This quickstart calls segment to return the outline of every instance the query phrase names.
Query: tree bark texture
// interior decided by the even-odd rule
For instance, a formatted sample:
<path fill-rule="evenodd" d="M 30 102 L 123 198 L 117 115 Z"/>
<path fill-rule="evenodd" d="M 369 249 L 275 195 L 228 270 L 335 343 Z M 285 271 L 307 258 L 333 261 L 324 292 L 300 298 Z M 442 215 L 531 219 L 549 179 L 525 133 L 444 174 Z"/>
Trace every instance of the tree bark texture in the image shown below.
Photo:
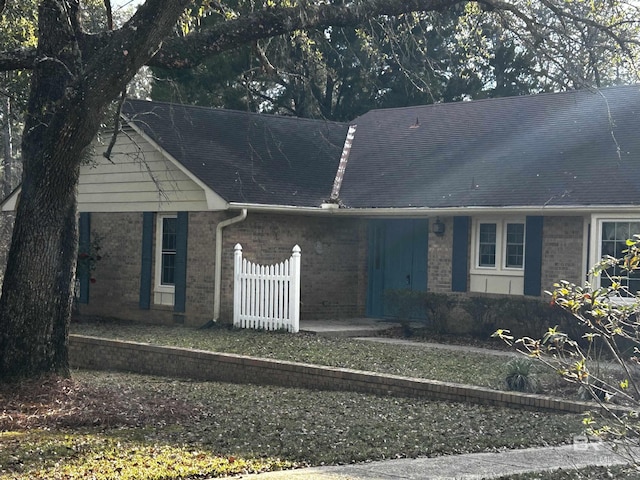
<path fill-rule="evenodd" d="M 52 371 L 68 374 L 68 365 L 66 340 L 71 308 L 71 281 L 75 266 L 76 238 L 75 213 L 76 209 L 75 188 L 78 179 L 80 151 L 86 143 L 82 120 L 72 118 L 77 107 L 64 99 L 71 93 L 68 89 L 80 67 L 77 46 L 73 40 L 73 29 L 71 22 L 74 4 L 44 1 L 39 11 L 40 40 L 37 53 L 40 60 L 34 69 L 29 101 L 29 108 L 22 145 L 24 173 L 21 196 L 12 238 L 0 302 L 0 378 L 7 379 L 18 378 Z"/>
<path fill-rule="evenodd" d="M 39 42 L 33 72 L 22 150 L 24 168 L 22 186 L 0 300 L 0 381 L 12 381 L 52 372 L 64 375 L 68 374 L 67 342 L 72 302 L 72 286 L 77 254 L 76 196 L 80 165 L 99 128 L 103 109 L 126 85 L 138 70 L 157 49 L 161 39 L 169 34 L 188 1 L 152 0 L 142 7 L 125 30 L 91 51 L 84 51 L 77 39 L 82 38 L 77 18 L 78 0 L 42 0 L 39 12 Z"/>

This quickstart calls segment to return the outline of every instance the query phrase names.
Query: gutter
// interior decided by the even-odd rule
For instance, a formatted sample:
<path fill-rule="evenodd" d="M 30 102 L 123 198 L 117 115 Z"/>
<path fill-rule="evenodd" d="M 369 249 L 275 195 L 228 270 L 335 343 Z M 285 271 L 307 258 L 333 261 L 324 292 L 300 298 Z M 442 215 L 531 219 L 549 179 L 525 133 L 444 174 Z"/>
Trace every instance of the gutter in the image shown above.
<path fill-rule="evenodd" d="M 486 214 L 529 214 L 533 213 L 551 215 L 610 213 L 621 213 L 625 212 L 636 213 L 640 212 L 640 205 L 603 205 L 545 206 L 536 205 L 526 206 L 474 206 L 452 207 L 401 207 L 359 208 L 345 208 L 333 203 L 326 203 L 319 207 L 304 207 L 277 205 L 239 203 L 229 202 L 229 209 L 250 209 L 256 212 L 292 214 L 308 214 L 324 216 L 335 215 L 339 216 L 384 217 L 448 216 Z"/>
<path fill-rule="evenodd" d="M 200 328 L 205 328 L 211 326 L 219 320 L 220 312 L 221 290 L 222 258 L 223 234 L 222 232 L 224 228 L 233 224 L 243 222 L 247 217 L 247 209 L 244 207 L 239 215 L 222 221 L 217 224 L 216 229 L 215 259 L 214 274 L 214 308 L 213 319 L 209 322 Z"/>

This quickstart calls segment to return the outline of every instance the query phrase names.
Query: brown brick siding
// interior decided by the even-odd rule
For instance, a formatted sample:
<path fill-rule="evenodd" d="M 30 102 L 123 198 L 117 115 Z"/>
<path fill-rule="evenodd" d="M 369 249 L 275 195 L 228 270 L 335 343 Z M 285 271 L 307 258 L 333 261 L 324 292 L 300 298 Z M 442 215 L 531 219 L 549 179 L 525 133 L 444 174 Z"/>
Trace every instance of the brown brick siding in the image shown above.
<path fill-rule="evenodd" d="M 228 354 L 153 345 L 81 336 L 70 335 L 70 361 L 73 368 L 104 369 L 214 381 L 261 384 L 308 388 L 320 390 L 335 390 L 474 403 L 540 410 L 580 413 L 598 406 L 584 402 L 569 401 L 537 395 L 492 390 L 488 388 L 369 372 Z"/>
<path fill-rule="evenodd" d="M 298 244 L 302 249 L 301 318 L 310 319 L 359 317 L 365 315 L 367 284 L 367 269 L 368 223 L 367 219 L 259 213 L 250 212 L 246 220 L 224 229 L 222 283 L 221 321 L 232 321 L 233 250 L 236 243 L 241 243 L 245 257 L 262 264 L 272 264 L 290 257 L 293 245 Z M 142 224 L 142 213 L 111 214 L 94 212 L 91 217 L 92 236 L 101 238 L 103 257 L 94 273 L 97 282 L 90 285 L 90 304 L 81 306 L 81 314 L 95 314 L 153 322 L 166 323 L 176 320 L 171 307 L 154 306 L 149 310 L 139 310 L 140 268 Z M 201 325 L 213 317 L 215 241 L 216 223 L 237 213 L 193 212 L 189 214 L 189 228 L 187 274 L 187 299 L 184 320 L 187 324 Z M 579 283 L 583 277 L 582 264 L 583 218 L 579 217 L 544 217 L 542 281 L 543 291 L 561 278 Z M 441 236 L 429 232 L 428 259 L 428 291 L 441 293 L 450 292 L 453 224 L 451 217 L 441 219 L 445 224 L 445 234 Z"/>
<path fill-rule="evenodd" d="M 186 323 L 202 325 L 213 318 L 214 290 L 215 264 L 215 246 L 216 224 L 227 217 L 224 213 L 210 212 L 190 212 L 189 217 L 186 292 Z"/>
<path fill-rule="evenodd" d="M 445 226 L 445 233 L 442 235 L 437 235 L 432 232 L 431 228 L 435 219 L 430 219 L 430 229 L 428 241 L 428 273 L 427 290 L 430 292 L 451 292 L 452 273 L 451 264 L 452 266 L 453 234 L 453 217 L 448 218 L 441 218 L 440 220 Z"/>
<path fill-rule="evenodd" d="M 584 283 L 587 268 L 583 265 L 584 221 L 582 216 L 548 216 L 544 218 L 543 231 L 542 271 L 541 273 L 542 295 L 546 297 L 544 290 L 552 291 L 554 282 L 565 280 L 578 284 Z"/>
<path fill-rule="evenodd" d="M 264 264 L 280 262 L 290 257 L 292 248 L 296 243 L 302 248 L 301 318 L 305 319 L 354 317 L 364 315 L 366 296 L 366 222 L 356 219 L 249 213 L 246 221 L 224 228 L 222 283 L 221 321 L 232 322 L 233 249 L 236 243 L 241 243 L 246 258 Z M 139 306 L 142 218 L 142 213 L 92 213 L 91 218 L 92 237 L 101 239 L 103 256 L 94 273 L 96 283 L 91 284 L 89 304 L 79 306 L 82 314 L 107 316 L 159 323 L 167 323 L 178 319 L 192 325 L 201 325 L 213 317 L 215 247 L 216 224 L 220 221 L 234 215 L 212 212 L 190 212 L 187 267 L 186 315 L 175 317 L 171 307 L 153 305 L 153 290 L 151 310 L 140 310 Z"/>
<path fill-rule="evenodd" d="M 301 249 L 301 319 L 346 318 L 364 315 L 366 292 L 366 260 L 367 232 L 366 221 L 352 218 L 308 217 L 297 215 L 283 215 L 250 213 L 245 221 L 229 226 L 224 232 L 223 253 L 222 295 L 224 299 L 221 305 L 221 319 L 229 321 L 232 317 L 233 250 L 236 243 L 242 244 L 244 257 L 255 262 L 268 265 L 282 261 L 291 256 L 291 249 L 297 243 Z"/>
<path fill-rule="evenodd" d="M 92 275 L 96 281 L 89 286 L 89 304 L 80 306 L 80 312 L 84 314 L 94 314 L 145 321 L 170 322 L 170 312 L 165 311 L 151 312 L 138 309 L 139 302 L 142 237 L 142 213 L 101 214 L 91 213 L 91 235 L 92 241 L 99 239 L 102 259 L 96 264 L 96 268 Z"/>

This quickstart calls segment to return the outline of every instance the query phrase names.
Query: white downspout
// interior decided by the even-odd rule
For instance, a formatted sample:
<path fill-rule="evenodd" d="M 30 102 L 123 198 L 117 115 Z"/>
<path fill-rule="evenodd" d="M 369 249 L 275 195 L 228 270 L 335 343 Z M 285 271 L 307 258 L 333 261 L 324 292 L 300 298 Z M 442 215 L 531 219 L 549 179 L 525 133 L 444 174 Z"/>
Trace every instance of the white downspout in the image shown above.
<path fill-rule="evenodd" d="M 243 208 L 240 215 L 219 222 L 216 228 L 215 262 L 214 282 L 214 305 L 213 322 L 217 322 L 220 315 L 221 291 L 222 259 L 222 253 L 223 239 L 222 230 L 226 227 L 230 225 L 244 221 L 247 216 L 247 209 Z"/>

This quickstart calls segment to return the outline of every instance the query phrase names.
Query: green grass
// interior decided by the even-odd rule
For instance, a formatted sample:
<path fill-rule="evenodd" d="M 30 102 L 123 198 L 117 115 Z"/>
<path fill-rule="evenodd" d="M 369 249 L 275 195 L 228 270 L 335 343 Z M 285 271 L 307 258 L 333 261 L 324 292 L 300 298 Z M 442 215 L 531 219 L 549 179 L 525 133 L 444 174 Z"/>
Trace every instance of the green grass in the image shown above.
<path fill-rule="evenodd" d="M 76 371 L 72 379 L 25 383 L 19 387 L 0 386 L 0 480 L 32 478 L 55 479 L 96 478 L 194 479 L 218 477 L 312 465 L 337 464 L 395 458 L 457 454 L 568 443 L 583 430 L 580 415 L 542 413 L 460 403 L 288 388 L 181 380 L 120 373 Z M 73 333 L 336 366 L 495 387 L 503 381 L 505 357 L 465 352 L 454 352 L 314 336 L 231 330 L 224 328 L 208 330 L 115 323 L 73 324 Z"/>
<path fill-rule="evenodd" d="M 503 356 L 424 348 L 402 345 L 395 345 L 341 338 L 327 338 L 315 335 L 262 332 L 221 328 L 201 330 L 176 326 L 148 326 L 137 324 L 104 322 L 106 323 L 85 323 L 72 325 L 72 333 L 156 344 L 182 347 L 315 364 L 348 368 L 481 386 L 504 389 L 504 367 L 509 358 Z M 559 381 L 555 374 L 540 367 L 533 367 L 541 382 L 543 394 L 545 385 L 557 387 Z"/>
<path fill-rule="evenodd" d="M 43 390 L 36 385 L 17 392 L 9 386 L 0 391 L 0 403 L 5 406 L 0 418 L 0 479 L 35 478 L 207 478 L 252 471 L 262 471 L 308 465 L 335 464 L 405 457 L 441 455 L 567 443 L 581 430 L 580 417 L 573 415 L 547 414 L 494 407 L 368 395 L 345 392 L 321 392 L 302 389 L 189 381 L 119 373 L 74 371 L 74 379 Z"/>

